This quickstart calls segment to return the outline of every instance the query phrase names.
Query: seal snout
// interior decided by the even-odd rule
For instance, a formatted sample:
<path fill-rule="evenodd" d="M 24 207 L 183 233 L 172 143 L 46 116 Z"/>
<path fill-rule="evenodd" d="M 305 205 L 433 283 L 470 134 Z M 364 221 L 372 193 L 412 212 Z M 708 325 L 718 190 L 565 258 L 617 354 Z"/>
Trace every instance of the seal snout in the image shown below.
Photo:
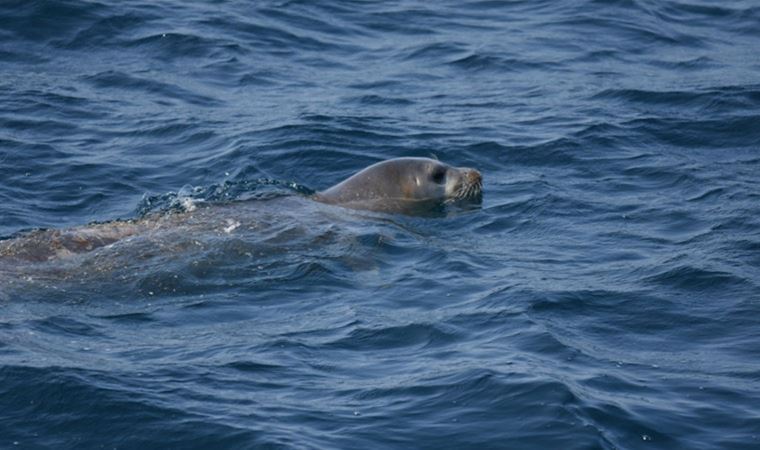
<path fill-rule="evenodd" d="M 467 168 L 466 171 L 466 177 L 468 184 L 482 185 L 482 176 L 480 172 L 475 169 Z"/>
<path fill-rule="evenodd" d="M 482 195 L 482 174 L 476 169 L 461 167 L 463 168 L 458 168 L 459 176 L 458 182 L 454 191 L 450 198 L 453 201 L 478 201 Z"/>

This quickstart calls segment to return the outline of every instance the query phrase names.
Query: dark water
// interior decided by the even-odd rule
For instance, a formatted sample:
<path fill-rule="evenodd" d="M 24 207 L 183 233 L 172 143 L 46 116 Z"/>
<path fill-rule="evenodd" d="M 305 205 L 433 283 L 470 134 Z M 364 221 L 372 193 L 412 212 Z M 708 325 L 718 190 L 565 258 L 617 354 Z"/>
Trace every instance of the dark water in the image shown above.
<path fill-rule="evenodd" d="M 165 217 L 168 227 L 93 252 L 45 263 L 4 263 L 0 268 L 0 448 L 637 448 L 760 448 L 760 4 L 753 1 L 542 1 L 110 2 L 25 0 L 0 4 L 0 236 L 8 238 L 29 229 L 70 227 L 120 218 Z M 393 157 L 433 155 L 451 164 L 476 167 L 483 172 L 485 197 L 482 209 L 434 218 L 364 213 L 311 202 L 302 194 L 329 186 L 370 163 Z M 193 220 L 182 219 L 186 207 L 198 206 Z"/>

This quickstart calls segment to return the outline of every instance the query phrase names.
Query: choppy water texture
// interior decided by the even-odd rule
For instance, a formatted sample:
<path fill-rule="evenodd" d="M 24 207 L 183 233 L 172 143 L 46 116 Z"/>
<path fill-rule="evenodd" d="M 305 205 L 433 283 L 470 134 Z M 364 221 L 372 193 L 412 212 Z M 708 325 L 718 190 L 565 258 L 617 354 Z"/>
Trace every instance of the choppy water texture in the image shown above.
<path fill-rule="evenodd" d="M 150 218 L 163 226 L 94 251 L 47 262 L 4 261 L 0 266 L 0 448 L 638 448 L 760 448 L 760 5 L 752 1 L 454 1 L 112 2 L 24 0 L 0 4 L 0 236 L 9 239 L 34 229 L 63 229 L 105 220 Z M 453 165 L 477 167 L 485 174 L 483 208 L 442 217 L 414 217 L 353 211 L 312 202 L 303 194 L 327 187 L 370 163 L 393 157 L 434 155 Z"/>

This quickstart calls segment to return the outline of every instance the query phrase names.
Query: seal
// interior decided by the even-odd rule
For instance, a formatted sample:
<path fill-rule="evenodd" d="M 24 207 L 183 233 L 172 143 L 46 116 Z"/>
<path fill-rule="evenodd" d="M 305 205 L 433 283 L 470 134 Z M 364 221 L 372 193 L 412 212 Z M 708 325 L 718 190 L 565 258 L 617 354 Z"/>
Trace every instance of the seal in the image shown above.
<path fill-rule="evenodd" d="M 447 204 L 462 203 L 479 203 L 482 199 L 482 177 L 479 171 L 471 168 L 452 166 L 431 158 L 403 157 L 379 162 L 364 169 L 345 180 L 323 191 L 316 193 L 312 198 L 319 202 L 338 205 L 349 208 L 386 212 L 410 214 L 422 213 Z"/>
<path fill-rule="evenodd" d="M 54 229 L 32 230 L 7 239 L 0 239 L 0 263 L 16 261 L 41 262 L 67 258 L 77 254 L 88 253 L 96 249 L 113 246 L 129 239 L 139 242 L 152 242 L 151 248 L 169 248 L 174 240 L 181 248 L 181 237 L 208 234 L 229 234 L 240 228 L 256 228 L 267 222 L 259 212 L 261 204 L 247 204 L 242 202 L 223 205 L 184 206 L 184 211 L 159 212 L 140 218 L 97 223 L 62 230 Z M 454 167 L 431 158 L 398 158 L 380 162 L 370 166 L 334 186 L 311 196 L 311 200 L 350 208 L 411 215 L 432 216 L 439 215 L 442 207 L 449 204 L 476 203 L 482 200 L 482 177 L 478 171 L 470 168 Z M 194 245 L 198 241 L 193 238 L 190 243 Z M 294 207 L 294 214 L 301 210 Z"/>

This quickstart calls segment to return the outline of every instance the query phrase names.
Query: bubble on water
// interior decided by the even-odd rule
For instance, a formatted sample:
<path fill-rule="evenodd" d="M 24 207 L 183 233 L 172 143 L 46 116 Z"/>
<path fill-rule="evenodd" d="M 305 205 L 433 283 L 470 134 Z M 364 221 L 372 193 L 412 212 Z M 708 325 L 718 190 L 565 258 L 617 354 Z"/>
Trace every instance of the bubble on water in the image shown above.
<path fill-rule="evenodd" d="M 195 203 L 192 198 L 186 197 L 184 197 L 180 199 L 180 204 L 183 209 L 188 212 L 191 212 L 197 209 Z"/>
<path fill-rule="evenodd" d="M 230 233 L 241 225 L 242 224 L 238 221 L 230 219 L 226 219 L 227 226 L 223 228 L 224 232 L 228 234 Z"/>

